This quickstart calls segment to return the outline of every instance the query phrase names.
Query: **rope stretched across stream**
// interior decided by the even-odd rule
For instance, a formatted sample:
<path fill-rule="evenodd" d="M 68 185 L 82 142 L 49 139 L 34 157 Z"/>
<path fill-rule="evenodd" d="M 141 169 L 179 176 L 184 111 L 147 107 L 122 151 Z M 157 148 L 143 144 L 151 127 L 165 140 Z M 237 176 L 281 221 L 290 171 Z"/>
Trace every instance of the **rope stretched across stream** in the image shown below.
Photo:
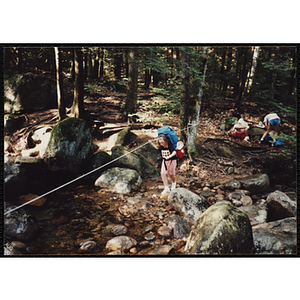
<path fill-rule="evenodd" d="M 4 213 L 4 215 L 7 215 L 14 211 L 15 211 L 35 201 L 52 193 L 75 182 L 99 170 L 114 162 L 144 146 L 150 142 L 147 142 L 126 153 L 101 166 L 78 177 L 64 184 L 45 193 L 31 200 Z M 186 129 L 185 128 L 179 131 L 180 132 L 184 130 L 188 130 L 188 128 L 198 125 L 200 123 L 197 123 L 193 125 L 188 125 Z"/>

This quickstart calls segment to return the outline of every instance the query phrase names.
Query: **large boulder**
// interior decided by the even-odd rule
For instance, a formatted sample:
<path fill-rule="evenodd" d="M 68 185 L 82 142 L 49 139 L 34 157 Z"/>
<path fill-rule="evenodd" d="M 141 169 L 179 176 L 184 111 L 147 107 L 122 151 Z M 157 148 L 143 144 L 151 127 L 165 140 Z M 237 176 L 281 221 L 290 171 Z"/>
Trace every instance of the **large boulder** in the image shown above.
<path fill-rule="evenodd" d="M 90 129 L 84 120 L 77 118 L 67 118 L 67 119 L 60 121 L 52 130 L 50 139 L 45 152 L 44 159 L 50 169 L 54 171 L 57 170 L 64 170 L 75 174 L 81 171 L 84 163 L 91 153 L 93 148 L 93 142 Z"/>
<path fill-rule="evenodd" d="M 249 219 L 246 213 L 227 202 L 218 202 L 207 209 L 199 218 L 193 228 L 188 238 L 185 248 L 185 254 L 221 254 L 226 255 L 239 254 L 250 254 L 254 252 L 252 230 Z"/>
<path fill-rule="evenodd" d="M 117 159 L 116 164 L 121 167 L 130 168 L 135 170 L 139 173 L 142 178 L 149 177 L 155 177 L 159 175 L 159 173 L 157 169 L 143 156 L 142 155 L 127 151 L 121 146 L 114 146 L 111 150 L 112 154 L 112 156 L 111 154 L 112 159 Z"/>
<path fill-rule="evenodd" d="M 137 171 L 130 169 L 116 167 L 106 170 L 95 182 L 95 186 L 107 189 L 107 190 L 112 191 L 118 193 L 125 194 L 130 193 L 132 189 L 138 188 L 142 184 L 142 180 L 140 176 Z"/>
<path fill-rule="evenodd" d="M 6 213 L 4 220 L 4 231 L 5 237 L 11 240 L 15 240 L 25 242 L 30 241 L 35 238 L 38 232 L 39 228 L 37 220 L 30 214 L 21 208 L 17 210 L 10 212 L 9 211 L 17 207 L 13 205 L 6 205 L 4 212 Z"/>
<path fill-rule="evenodd" d="M 168 197 L 169 204 L 173 206 L 178 212 L 183 213 L 185 218 L 190 224 L 194 224 L 201 215 L 209 206 L 209 204 L 204 197 L 198 195 L 184 188 L 177 188 L 172 190 Z"/>
<path fill-rule="evenodd" d="M 11 76 L 6 75 L 4 79 L 4 109 L 5 113 L 27 112 L 40 110 L 50 108 L 54 108 L 57 104 L 56 85 L 55 80 L 41 75 L 30 73 L 26 73 L 22 74 L 18 74 Z"/>
<path fill-rule="evenodd" d="M 268 220 L 271 221 L 282 219 L 289 217 L 296 217 L 297 213 L 297 201 L 293 200 L 284 193 L 280 191 L 276 190 L 276 191 L 269 194 L 267 198 L 267 203 L 269 212 L 268 213 Z"/>
<path fill-rule="evenodd" d="M 253 237 L 255 249 L 255 254 L 272 254 L 276 255 L 285 254 L 297 254 L 297 222 L 296 217 L 291 217 L 280 220 L 257 225 L 253 227 Z"/>

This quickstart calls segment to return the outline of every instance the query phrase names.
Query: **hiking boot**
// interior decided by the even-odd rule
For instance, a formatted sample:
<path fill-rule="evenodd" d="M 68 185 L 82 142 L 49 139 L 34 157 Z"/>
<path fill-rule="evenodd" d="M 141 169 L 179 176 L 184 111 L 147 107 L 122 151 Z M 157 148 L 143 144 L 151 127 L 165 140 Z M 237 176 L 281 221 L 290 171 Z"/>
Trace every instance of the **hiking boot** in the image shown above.
<path fill-rule="evenodd" d="M 244 141 L 249 141 L 249 136 L 246 136 L 244 139 Z"/>
<path fill-rule="evenodd" d="M 165 187 L 161 194 L 164 195 L 168 193 L 170 193 L 170 191 L 169 187 Z"/>

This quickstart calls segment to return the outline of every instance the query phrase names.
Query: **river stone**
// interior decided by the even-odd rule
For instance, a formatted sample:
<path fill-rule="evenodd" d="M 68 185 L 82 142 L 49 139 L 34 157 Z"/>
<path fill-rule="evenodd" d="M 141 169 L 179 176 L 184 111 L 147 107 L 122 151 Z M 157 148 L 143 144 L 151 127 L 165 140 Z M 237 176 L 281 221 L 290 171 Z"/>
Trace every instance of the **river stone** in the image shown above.
<path fill-rule="evenodd" d="M 149 232 L 144 236 L 145 240 L 150 241 L 154 240 L 155 238 L 155 236 L 153 232 Z"/>
<path fill-rule="evenodd" d="M 91 153 L 93 148 L 93 141 L 90 128 L 84 120 L 76 118 L 68 118 L 59 122 L 52 130 L 50 140 L 47 146 L 44 159 L 50 169 L 54 171 L 59 170 L 65 170 L 72 173 L 79 173 L 82 169 L 84 163 Z"/>
<path fill-rule="evenodd" d="M 111 230 L 111 233 L 116 236 L 124 235 L 126 234 L 128 230 L 126 226 L 122 225 L 118 225 L 114 226 Z"/>
<path fill-rule="evenodd" d="M 244 211 L 248 216 L 252 227 L 253 226 L 254 226 L 268 222 L 267 221 L 267 206 L 266 202 L 262 203 L 258 204 L 247 206 L 240 207 L 240 209 Z"/>
<path fill-rule="evenodd" d="M 39 228 L 38 223 L 35 217 L 25 211 L 25 210 L 21 208 L 11 212 L 5 215 L 4 222 L 4 232 L 5 236 L 18 241 L 25 242 L 33 240 L 37 235 Z M 5 208 L 5 213 L 11 210 L 17 206 L 7 205 Z"/>
<path fill-rule="evenodd" d="M 126 236 L 117 236 L 108 241 L 105 248 L 109 250 L 115 251 L 119 250 L 122 251 L 126 251 L 133 247 L 137 245 L 137 241 L 134 239 L 130 237 Z"/>
<path fill-rule="evenodd" d="M 168 203 L 174 207 L 178 212 L 183 213 L 185 218 L 190 224 L 194 224 L 204 211 L 209 207 L 209 203 L 205 199 L 205 198 L 194 193 L 184 188 L 176 188 L 169 193 L 168 199 Z"/>
<path fill-rule="evenodd" d="M 240 202 L 241 202 L 243 206 L 248 206 L 253 204 L 252 198 L 249 196 L 247 196 L 243 195 L 240 200 Z"/>
<path fill-rule="evenodd" d="M 248 130 L 248 134 L 250 138 L 260 139 L 265 132 L 265 130 L 261 128 L 253 127 L 252 127 Z"/>
<path fill-rule="evenodd" d="M 237 179 L 239 180 L 243 188 L 249 191 L 251 195 L 252 194 L 262 194 L 269 191 L 270 190 L 270 186 L 269 177 L 267 174 L 254 174 L 256 175 L 249 176 L 242 178 Z"/>
<path fill-rule="evenodd" d="M 178 215 L 172 215 L 168 217 L 167 217 L 165 221 L 168 225 L 168 227 L 172 228 L 173 230 L 173 235 L 175 239 L 187 238 L 191 230 L 191 228 L 187 220 L 182 218 Z"/>
<path fill-rule="evenodd" d="M 157 246 L 153 249 L 151 250 L 146 254 L 151 255 L 165 255 L 169 254 L 172 249 L 172 246 L 168 245 L 159 245 L 161 246 Z"/>
<path fill-rule="evenodd" d="M 284 193 L 280 191 L 276 190 L 276 191 L 269 194 L 267 198 L 267 202 L 269 211 L 270 218 L 273 222 L 273 220 L 283 219 L 287 217 L 293 217 L 297 215 L 297 202 L 296 200 L 292 200 Z"/>
<path fill-rule="evenodd" d="M 161 236 L 169 238 L 171 236 L 172 232 L 171 228 L 170 228 L 167 226 L 161 226 L 157 231 L 157 233 Z"/>
<path fill-rule="evenodd" d="M 258 225 L 253 227 L 253 237 L 255 249 L 255 254 L 297 254 L 297 222 L 296 217 L 292 217 L 276 221 L 266 223 Z"/>
<path fill-rule="evenodd" d="M 235 207 L 231 204 L 227 202 L 219 202 L 208 208 L 199 218 L 193 228 L 187 240 L 187 243 L 185 247 L 185 254 L 234 254 L 251 254 L 253 251 L 253 243 L 252 230 L 249 219 L 246 213 Z"/>
<path fill-rule="evenodd" d="M 241 184 L 238 180 L 234 179 L 233 179 L 229 181 L 224 184 L 224 187 L 229 190 L 233 190 L 240 189 L 241 185 Z"/>
<path fill-rule="evenodd" d="M 126 194 L 130 193 L 132 189 L 138 188 L 142 183 L 142 179 L 137 171 L 130 169 L 116 167 L 107 170 L 96 180 L 94 185 L 98 187 L 104 188 L 120 194 Z"/>

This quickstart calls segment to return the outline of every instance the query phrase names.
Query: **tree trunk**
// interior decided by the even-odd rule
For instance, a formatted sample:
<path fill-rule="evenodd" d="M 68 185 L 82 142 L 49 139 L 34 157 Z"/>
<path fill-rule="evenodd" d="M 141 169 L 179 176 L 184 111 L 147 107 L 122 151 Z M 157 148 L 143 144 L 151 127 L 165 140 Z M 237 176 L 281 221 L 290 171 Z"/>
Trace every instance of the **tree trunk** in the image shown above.
<path fill-rule="evenodd" d="M 100 69 L 99 73 L 100 79 L 101 80 L 103 80 L 104 76 L 104 49 L 101 49 L 101 54 Z"/>
<path fill-rule="evenodd" d="M 247 94 L 250 94 L 250 91 L 253 84 L 256 68 L 259 55 L 260 49 L 260 47 L 254 47 L 252 61 L 251 70 L 250 70 L 248 78 L 249 78 L 247 85 Z"/>
<path fill-rule="evenodd" d="M 145 89 L 148 90 L 149 90 L 149 88 L 151 81 L 150 69 L 145 69 Z"/>
<path fill-rule="evenodd" d="M 56 70 L 56 79 L 57 93 L 58 113 L 59 121 L 60 121 L 66 118 L 66 110 L 64 98 L 63 93 L 63 80 L 61 68 L 61 52 L 59 48 L 58 47 L 54 47 L 55 60 Z"/>
<path fill-rule="evenodd" d="M 244 93 L 246 80 L 247 78 L 247 64 L 249 49 L 249 48 L 244 47 L 246 48 L 241 49 L 241 50 L 243 57 L 243 62 L 242 67 L 240 72 L 239 81 L 239 85 L 236 100 L 236 107 L 239 113 L 240 113 L 240 109 L 242 97 Z"/>
<path fill-rule="evenodd" d="M 225 77 L 227 78 L 224 79 L 223 90 L 225 92 L 227 92 L 229 79 L 229 75 L 231 70 L 232 56 L 232 48 L 230 47 L 228 47 L 227 62 L 226 73 Z"/>
<path fill-rule="evenodd" d="M 128 60 L 129 66 L 129 73 L 127 89 L 127 94 L 125 107 L 124 112 L 124 117 L 127 118 L 128 114 L 135 113 L 137 110 L 137 98 L 138 78 L 138 64 L 136 60 L 137 52 L 134 48 L 133 48 L 129 50 L 129 62 Z"/>
<path fill-rule="evenodd" d="M 189 56 L 184 49 L 181 53 L 182 70 L 181 75 L 181 88 L 180 109 L 180 140 L 185 144 L 187 140 L 187 134 L 186 130 L 185 130 L 188 124 L 189 110 L 189 74 L 188 70 L 189 64 Z"/>
<path fill-rule="evenodd" d="M 199 84 L 199 92 L 197 96 L 196 106 L 195 108 L 195 112 L 191 121 L 191 128 L 190 126 L 188 130 L 187 143 L 187 151 L 188 155 L 191 160 L 194 160 L 198 153 L 196 146 L 196 142 L 198 126 L 200 113 L 203 94 L 203 88 L 205 83 L 205 79 L 207 66 L 207 57 L 208 47 L 203 47 L 203 61 L 202 78 Z"/>
<path fill-rule="evenodd" d="M 73 104 L 71 108 L 71 116 L 78 118 L 82 118 L 84 113 L 84 105 L 83 101 L 84 87 L 84 83 L 83 62 L 83 57 L 81 49 L 75 49 L 74 52 L 74 58 L 75 74 L 74 91 L 74 95 Z"/>
<path fill-rule="evenodd" d="M 94 64 L 93 75 L 93 79 L 97 79 L 99 76 L 99 62 L 100 52 L 99 47 L 96 47 L 95 50 L 95 57 Z"/>
<path fill-rule="evenodd" d="M 122 59 L 122 49 L 116 48 L 114 52 L 114 74 L 116 78 L 116 79 L 121 80 L 121 75 Z"/>

